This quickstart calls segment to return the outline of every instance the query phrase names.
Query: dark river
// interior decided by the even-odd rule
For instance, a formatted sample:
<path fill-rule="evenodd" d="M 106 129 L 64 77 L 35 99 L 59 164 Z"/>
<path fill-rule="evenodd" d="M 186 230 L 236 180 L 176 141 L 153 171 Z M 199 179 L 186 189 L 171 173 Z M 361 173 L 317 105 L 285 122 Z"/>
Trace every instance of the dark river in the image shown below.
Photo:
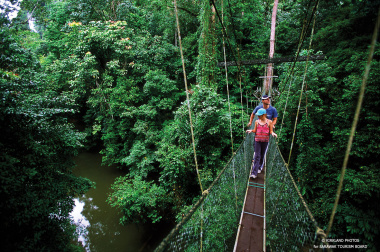
<path fill-rule="evenodd" d="M 121 215 L 117 209 L 110 206 L 106 201 L 107 195 L 111 192 L 110 187 L 116 177 L 123 175 L 122 171 L 113 167 L 101 166 L 101 154 L 85 152 L 78 155 L 75 159 L 76 167 L 74 170 L 75 175 L 88 178 L 92 181 L 96 183 L 96 188 L 92 188 L 85 194 L 75 199 L 75 207 L 72 213 L 74 220 L 77 225 L 77 229 L 81 231 L 81 235 L 78 241 L 87 252 L 132 252 L 153 251 L 163 237 L 162 232 L 158 232 L 153 228 L 148 225 L 139 225 L 131 224 L 127 226 L 122 226 L 119 222 Z M 159 237 L 155 234 L 160 233 Z"/>

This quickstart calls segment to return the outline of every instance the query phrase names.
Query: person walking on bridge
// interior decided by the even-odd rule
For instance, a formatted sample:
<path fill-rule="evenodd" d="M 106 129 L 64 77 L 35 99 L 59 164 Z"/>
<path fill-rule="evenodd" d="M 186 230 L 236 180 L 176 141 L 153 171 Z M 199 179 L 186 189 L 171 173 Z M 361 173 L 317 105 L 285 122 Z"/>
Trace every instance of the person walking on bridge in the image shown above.
<path fill-rule="evenodd" d="M 253 130 L 247 130 L 246 133 L 255 133 L 255 141 L 253 166 L 250 177 L 254 179 L 256 178 L 259 171 L 263 164 L 266 151 L 269 141 L 269 136 L 277 137 L 277 134 L 273 132 L 273 122 L 266 117 L 267 113 L 265 109 L 261 108 L 257 112 L 258 118 L 260 118 L 255 121 L 255 125 Z"/>
<path fill-rule="evenodd" d="M 267 95 L 263 95 L 262 98 L 262 104 L 257 106 L 253 111 L 250 117 L 250 122 L 249 120 L 248 127 L 252 126 L 251 125 L 255 115 L 259 109 L 264 108 L 266 111 L 267 119 L 272 120 L 273 124 L 273 128 L 276 124 L 278 115 L 276 108 L 270 105 L 271 101 L 270 100 L 271 97 Z"/>

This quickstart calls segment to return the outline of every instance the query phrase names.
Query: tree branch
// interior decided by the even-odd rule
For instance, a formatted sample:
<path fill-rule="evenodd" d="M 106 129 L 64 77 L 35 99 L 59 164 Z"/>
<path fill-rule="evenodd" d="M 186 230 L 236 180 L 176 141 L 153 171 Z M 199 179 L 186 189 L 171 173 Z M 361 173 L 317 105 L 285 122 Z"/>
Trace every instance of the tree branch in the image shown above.
<path fill-rule="evenodd" d="M 194 13 L 187 9 L 180 7 L 178 7 L 176 8 L 182 10 L 195 17 L 199 16 L 198 15 Z M 170 8 L 174 9 L 174 7 L 168 6 L 168 8 Z"/>

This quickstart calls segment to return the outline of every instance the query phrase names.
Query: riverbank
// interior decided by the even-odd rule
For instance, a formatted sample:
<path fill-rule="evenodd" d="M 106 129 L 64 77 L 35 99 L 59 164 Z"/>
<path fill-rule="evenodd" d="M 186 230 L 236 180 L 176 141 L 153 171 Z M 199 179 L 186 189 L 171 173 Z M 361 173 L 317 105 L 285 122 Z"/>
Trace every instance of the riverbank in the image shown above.
<path fill-rule="evenodd" d="M 77 226 L 77 230 L 81 233 L 77 242 L 83 247 L 86 252 L 102 251 L 106 252 L 110 251 L 115 252 L 127 252 L 152 251 L 171 229 L 170 225 L 160 224 L 162 225 L 140 225 L 132 224 L 125 226 L 119 224 L 119 220 L 122 216 L 118 209 L 111 207 L 106 201 L 107 196 L 111 191 L 111 185 L 117 177 L 124 175 L 124 172 L 115 167 L 101 166 L 101 155 L 97 153 L 87 152 L 83 152 L 74 158 L 76 166 L 73 172 L 75 175 L 87 178 L 96 183 L 96 187 L 90 189 L 87 193 L 76 198 L 74 210 L 71 214 Z"/>

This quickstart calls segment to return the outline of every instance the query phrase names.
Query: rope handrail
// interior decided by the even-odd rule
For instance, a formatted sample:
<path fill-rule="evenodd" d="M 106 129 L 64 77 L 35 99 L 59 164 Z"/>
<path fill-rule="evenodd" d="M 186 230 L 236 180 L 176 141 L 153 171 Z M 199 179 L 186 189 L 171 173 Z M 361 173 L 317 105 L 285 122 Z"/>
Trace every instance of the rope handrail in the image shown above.
<path fill-rule="evenodd" d="M 208 190 L 205 190 L 202 194 L 201 198 L 197 201 L 189 211 L 176 226 L 176 227 L 172 229 L 170 233 L 166 236 L 159 246 L 156 248 L 155 252 L 159 252 L 164 251 L 165 248 L 171 239 L 178 233 L 180 229 L 192 216 L 195 212 L 201 205 L 207 196 L 209 192 Z"/>
<path fill-rule="evenodd" d="M 232 163 L 241 161 L 249 168 L 239 167 L 248 171 L 239 174 L 237 178 L 239 179 L 239 207 L 243 207 L 244 193 L 247 187 L 247 181 L 251 160 L 248 162 L 244 161 L 242 155 L 252 157 L 253 153 L 253 139 L 252 134 L 247 134 L 242 143 L 234 154 L 212 183 L 193 206 L 190 210 L 162 242 L 156 251 L 190 251 L 199 250 L 199 246 L 202 246 L 197 238 L 201 236 L 204 240 L 205 251 L 216 244 L 221 248 L 220 251 L 229 251 L 233 246 L 231 240 L 236 233 L 240 216 L 232 216 L 233 221 L 226 225 L 224 224 L 226 220 L 231 214 L 234 215 L 233 205 L 232 188 L 234 183 L 232 180 L 233 172 Z M 294 249 L 306 244 L 313 245 L 321 245 L 326 237 L 323 231 L 318 225 L 306 203 L 274 139 L 272 136 L 269 146 L 273 146 L 268 151 L 268 172 L 269 178 L 266 183 L 267 192 L 266 203 L 267 208 L 279 210 L 281 213 L 273 213 L 267 220 L 266 228 L 267 236 L 266 241 L 268 246 L 277 246 Z M 298 233 L 293 230 L 287 230 L 291 233 L 282 234 L 281 226 L 285 222 L 289 226 L 297 225 Z M 288 192 L 277 197 L 273 190 L 278 191 L 280 187 Z M 200 222 L 200 218 L 205 218 L 203 231 L 196 227 Z M 231 188 L 229 192 L 220 192 L 221 189 L 225 189 L 227 187 Z M 288 216 L 288 220 L 282 220 L 284 211 Z M 280 241 L 272 235 L 279 235 L 281 232 Z M 200 213 L 200 207 L 204 208 L 205 213 Z M 289 203 L 289 200 L 294 201 L 295 205 Z M 221 236 L 223 240 L 214 239 Z M 277 209 L 279 206 L 287 209 Z M 232 224 L 236 229 L 230 229 Z M 272 155 L 278 156 L 272 159 Z M 280 181 L 281 178 L 287 181 Z M 227 196 L 229 201 L 225 201 Z M 226 209 L 230 212 L 226 214 Z M 287 240 L 283 238 L 289 236 Z M 279 164 L 282 168 L 278 168 Z M 275 158 L 277 163 L 274 162 Z"/>
<path fill-rule="evenodd" d="M 378 35 L 378 31 L 380 27 L 380 8 L 379 6 L 377 19 L 376 21 L 371 43 L 370 49 L 367 62 L 364 73 L 361 87 L 359 95 L 356 109 L 354 118 L 352 124 L 351 130 L 343 163 L 341 171 L 340 179 L 337 191 L 333 209 L 331 214 L 326 233 L 328 236 L 331 230 L 333 221 L 338 204 L 340 196 L 341 191 L 343 186 L 343 182 L 352 145 L 359 117 L 360 112 L 364 97 L 365 87 L 366 89 L 366 84 L 369 74 L 371 62 L 373 58 L 376 43 Z"/>
<path fill-rule="evenodd" d="M 219 173 L 218 175 L 211 184 L 205 191 L 203 191 L 202 195 L 189 211 L 182 219 L 172 230 L 161 243 L 156 249 L 155 252 L 160 252 L 165 250 L 165 248 L 170 240 L 177 234 L 182 226 L 192 217 L 195 212 L 202 204 L 206 198 L 212 190 L 212 189 L 219 180 L 230 164 L 234 158 L 237 152 L 241 150 L 243 147 L 248 135 L 247 133 L 244 139 L 237 150 L 224 167 Z"/>
<path fill-rule="evenodd" d="M 236 206 L 238 209 L 237 198 L 237 186 L 245 190 L 247 186 L 246 179 L 248 176 L 251 159 L 246 157 L 252 157 L 253 153 L 253 137 L 246 134 L 243 138 L 243 141 L 236 152 L 232 151 L 232 155 L 228 162 L 208 188 L 207 190 L 203 191 L 198 169 L 197 172 L 202 194 L 196 203 L 192 206 L 190 210 L 167 236 L 155 251 L 163 251 L 169 247 L 173 250 L 183 251 L 185 249 L 202 251 L 203 246 L 216 249 L 215 245 L 225 251 L 228 247 L 226 242 L 228 238 L 222 237 L 230 235 L 226 232 L 235 232 L 231 226 L 237 226 L 235 213 L 231 214 L 230 208 L 231 202 L 230 196 L 233 186 L 235 191 Z M 298 200 L 300 199 L 305 210 L 307 212 L 308 220 L 303 220 L 302 224 L 311 226 L 307 223 L 313 223 L 315 233 L 317 237 L 325 237 L 323 230 L 319 228 L 312 214 L 302 196 L 287 165 L 284 160 L 277 144 L 273 143 L 275 152 L 280 154 L 282 161 L 282 166 L 286 168 L 286 172 L 290 178 L 292 186 L 296 192 Z M 174 2 L 175 8 L 182 63 L 184 72 L 185 86 L 187 91 L 186 76 L 183 57 L 176 0 Z M 235 162 L 240 164 L 240 174 L 236 177 L 235 170 Z M 320 242 L 320 239 L 303 239 L 310 243 Z M 223 22 L 221 22 L 228 44 L 231 48 Z M 194 142 L 194 137 L 192 132 L 194 152 L 194 156 L 197 168 L 197 163 Z M 214 6 L 219 19 L 221 19 L 215 5 L 214 1 L 210 0 Z M 218 216 L 231 219 L 219 221 Z M 235 177 L 240 179 L 240 184 L 236 185 Z M 187 96 L 188 106 L 189 106 L 188 92 L 186 92 Z M 189 107 L 189 115 L 191 121 L 191 111 Z M 310 228 L 307 228 L 307 234 L 310 234 Z M 227 93 L 228 91 L 228 77 L 227 79 Z M 243 167 L 246 172 L 241 172 Z M 215 239 L 220 236 L 221 240 Z M 292 240 L 298 242 L 297 238 Z M 224 225 L 225 221 L 229 225 Z M 291 244 L 293 247 L 298 245 Z M 231 182 L 233 175 L 233 184 Z M 219 209 L 227 210 L 225 212 Z M 269 243 L 272 240 L 268 238 Z M 244 162 L 244 167 L 241 166 Z M 204 222 L 205 228 L 203 226 Z"/>
<path fill-rule="evenodd" d="M 269 245 L 275 250 L 287 251 L 285 250 L 298 251 L 302 247 L 316 248 L 315 245 L 325 244 L 327 249 L 329 244 L 325 242 L 326 235 L 323 230 L 319 226 L 301 193 L 279 148 L 275 140 L 271 136 L 269 146 L 273 146 L 268 151 L 268 160 L 266 176 L 266 203 L 266 208 L 272 210 L 271 214 L 267 214 L 267 224 L 266 228 Z M 273 192 L 281 191 L 278 194 Z M 313 239 L 311 233 L 314 237 Z"/>
<path fill-rule="evenodd" d="M 308 207 L 308 206 L 301 193 L 290 171 L 288 165 L 285 161 L 280 151 L 278 145 L 277 147 L 278 151 L 285 165 L 287 171 L 290 177 L 295 189 L 296 189 L 297 193 L 299 196 L 310 218 L 314 224 L 316 229 L 320 229 L 313 215 Z"/>

